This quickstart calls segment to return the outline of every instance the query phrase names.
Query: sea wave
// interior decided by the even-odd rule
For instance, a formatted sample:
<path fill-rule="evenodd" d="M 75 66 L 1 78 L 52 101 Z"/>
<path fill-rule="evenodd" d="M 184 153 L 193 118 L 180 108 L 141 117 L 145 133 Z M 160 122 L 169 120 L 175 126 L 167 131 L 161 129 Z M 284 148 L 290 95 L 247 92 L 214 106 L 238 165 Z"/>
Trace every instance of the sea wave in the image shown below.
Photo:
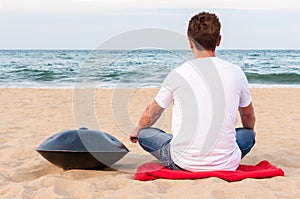
<path fill-rule="evenodd" d="M 115 87 L 121 83 L 126 84 L 130 87 L 154 87 L 160 84 L 169 72 L 174 68 L 179 66 L 188 59 L 193 59 L 193 55 L 190 51 L 182 50 L 166 51 L 162 50 L 145 49 L 141 50 L 124 51 L 116 50 L 102 50 L 98 51 L 86 50 L 0 50 L 0 87 L 73 87 L 79 81 L 93 82 L 101 87 Z M 220 58 L 241 66 L 247 77 L 251 85 L 300 85 L 300 50 L 219 50 L 216 55 Z"/>

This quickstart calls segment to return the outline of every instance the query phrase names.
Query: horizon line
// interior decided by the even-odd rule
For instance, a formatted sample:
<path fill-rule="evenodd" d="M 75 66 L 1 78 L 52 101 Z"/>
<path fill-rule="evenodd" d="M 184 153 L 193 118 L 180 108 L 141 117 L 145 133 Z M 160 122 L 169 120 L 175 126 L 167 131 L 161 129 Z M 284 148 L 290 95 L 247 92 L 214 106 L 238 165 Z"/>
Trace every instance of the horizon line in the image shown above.
<path fill-rule="evenodd" d="M 104 49 L 106 48 L 101 49 L 83 48 L 0 48 L 1 51 L 6 50 L 43 50 L 80 50 L 87 50 L 91 51 L 98 50 L 144 50 L 142 49 L 127 49 L 123 48 L 117 49 L 119 48 L 113 49 Z M 221 50 L 300 50 L 300 48 L 219 48 L 221 49 L 216 49 L 216 51 Z M 159 49 L 157 48 L 157 50 L 191 50 L 186 48 L 185 49 L 181 48 Z M 153 49 L 155 50 L 156 48 L 146 48 L 145 50 Z"/>

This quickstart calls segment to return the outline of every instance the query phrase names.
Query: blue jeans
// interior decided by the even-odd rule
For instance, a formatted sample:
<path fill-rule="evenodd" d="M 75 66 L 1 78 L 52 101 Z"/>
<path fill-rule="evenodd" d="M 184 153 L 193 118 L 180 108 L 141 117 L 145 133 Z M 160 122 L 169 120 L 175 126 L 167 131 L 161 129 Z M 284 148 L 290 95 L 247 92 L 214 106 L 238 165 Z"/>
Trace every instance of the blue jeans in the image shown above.
<path fill-rule="evenodd" d="M 157 128 L 147 128 L 141 130 L 138 137 L 138 141 L 141 147 L 163 163 L 163 165 L 173 170 L 180 170 L 181 168 L 174 163 L 171 157 L 170 152 L 170 142 L 173 136 L 170 134 L 168 134 L 161 130 Z M 249 129 L 241 128 L 236 128 L 236 141 L 240 149 L 242 154 L 242 158 L 248 153 L 249 153 L 251 149 L 255 143 L 255 136 L 253 131 Z"/>

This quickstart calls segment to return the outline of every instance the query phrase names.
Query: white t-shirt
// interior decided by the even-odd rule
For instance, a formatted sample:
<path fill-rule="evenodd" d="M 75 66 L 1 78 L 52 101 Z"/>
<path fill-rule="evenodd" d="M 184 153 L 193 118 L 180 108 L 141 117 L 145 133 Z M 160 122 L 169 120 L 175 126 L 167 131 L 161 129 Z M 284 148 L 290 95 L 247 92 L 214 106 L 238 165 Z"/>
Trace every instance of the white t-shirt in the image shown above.
<path fill-rule="evenodd" d="M 172 118 L 172 130 L 173 138 L 170 144 L 171 156 L 173 161 L 182 168 L 191 171 L 231 170 L 236 170 L 240 163 L 241 159 L 241 153 L 236 142 L 236 135 L 235 126 L 237 121 L 238 111 L 238 107 L 245 107 L 249 105 L 252 100 L 251 95 L 248 89 L 248 82 L 246 77 L 240 67 L 215 57 L 201 58 L 186 62 L 179 67 L 171 71 L 165 80 L 161 88 L 155 98 L 155 101 L 163 108 L 167 108 L 173 101 Z"/>

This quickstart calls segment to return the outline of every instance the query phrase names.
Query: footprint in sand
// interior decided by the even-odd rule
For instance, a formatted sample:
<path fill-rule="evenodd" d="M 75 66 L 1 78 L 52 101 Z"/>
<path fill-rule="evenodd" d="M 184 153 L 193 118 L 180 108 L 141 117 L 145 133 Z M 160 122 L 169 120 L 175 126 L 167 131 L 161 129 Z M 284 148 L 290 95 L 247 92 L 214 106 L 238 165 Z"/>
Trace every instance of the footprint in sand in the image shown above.
<path fill-rule="evenodd" d="M 55 167 L 50 164 L 35 164 L 37 165 L 32 165 L 28 167 L 19 169 L 14 173 L 9 176 L 10 180 L 14 182 L 22 182 L 34 180 L 46 175 L 51 174 L 57 173 L 61 172 L 61 169 Z"/>

